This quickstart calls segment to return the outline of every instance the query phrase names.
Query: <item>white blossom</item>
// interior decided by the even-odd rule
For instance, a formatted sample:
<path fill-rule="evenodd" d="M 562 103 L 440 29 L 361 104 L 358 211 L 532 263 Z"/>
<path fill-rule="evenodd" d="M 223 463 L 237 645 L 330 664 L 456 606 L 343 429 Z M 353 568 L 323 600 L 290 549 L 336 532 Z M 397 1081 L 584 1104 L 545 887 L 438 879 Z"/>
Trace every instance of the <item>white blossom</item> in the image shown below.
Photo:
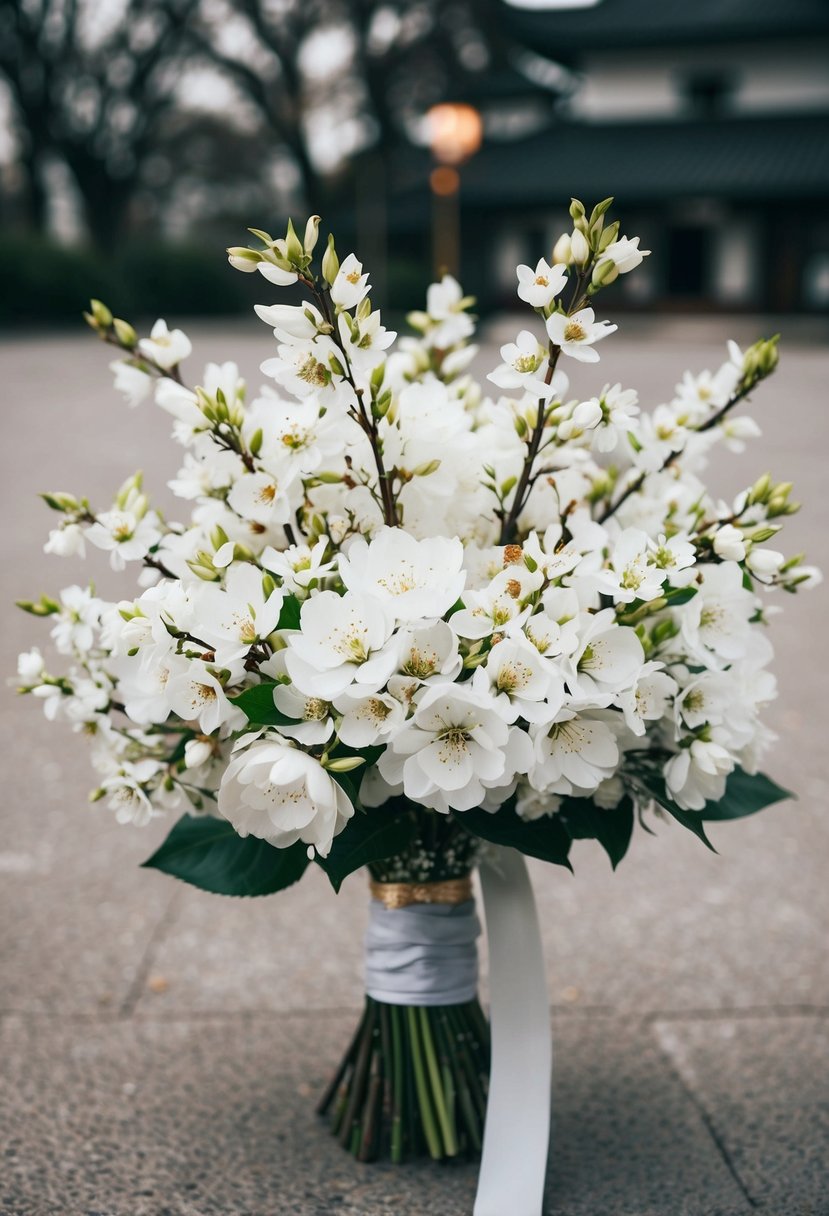
<path fill-rule="evenodd" d="M 154 324 L 149 338 L 139 339 L 138 350 L 165 371 L 172 369 L 190 355 L 193 345 L 181 329 L 169 330 L 165 320 L 159 319 Z"/>
<path fill-rule="evenodd" d="M 334 838 L 344 828 L 355 811 L 344 791 L 315 758 L 271 732 L 243 747 L 233 755 L 222 778 L 218 798 L 218 809 L 242 837 L 253 835 L 279 848 L 288 847 L 300 840 L 324 857 L 328 855 Z"/>
<path fill-rule="evenodd" d="M 549 265 L 544 258 L 540 258 L 534 269 L 526 265 L 518 265 L 517 270 L 518 284 L 517 293 L 520 298 L 534 308 L 547 308 L 553 300 L 566 286 L 568 279 L 566 266 L 562 264 Z"/>
<path fill-rule="evenodd" d="M 566 355 L 582 362 L 597 362 L 600 354 L 593 348 L 596 342 L 616 331 L 617 326 L 606 321 L 596 322 L 594 310 L 589 306 L 569 315 L 555 312 L 551 314 L 546 323 L 547 332 L 550 339 Z"/>

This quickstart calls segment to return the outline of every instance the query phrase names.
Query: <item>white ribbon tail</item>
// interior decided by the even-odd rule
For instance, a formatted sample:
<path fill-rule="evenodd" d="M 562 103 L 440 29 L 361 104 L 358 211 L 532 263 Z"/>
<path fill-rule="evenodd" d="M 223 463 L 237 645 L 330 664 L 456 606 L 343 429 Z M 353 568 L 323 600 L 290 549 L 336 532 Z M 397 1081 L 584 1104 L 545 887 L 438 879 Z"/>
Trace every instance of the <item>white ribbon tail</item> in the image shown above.
<path fill-rule="evenodd" d="M 490 959 L 490 1011 L 492 1046 L 489 1093 L 474 1216 L 541 1216 L 549 1146 L 552 1049 L 549 1008 L 539 923 L 524 855 L 512 849 L 501 849 L 494 864 L 482 865 L 480 871 Z"/>

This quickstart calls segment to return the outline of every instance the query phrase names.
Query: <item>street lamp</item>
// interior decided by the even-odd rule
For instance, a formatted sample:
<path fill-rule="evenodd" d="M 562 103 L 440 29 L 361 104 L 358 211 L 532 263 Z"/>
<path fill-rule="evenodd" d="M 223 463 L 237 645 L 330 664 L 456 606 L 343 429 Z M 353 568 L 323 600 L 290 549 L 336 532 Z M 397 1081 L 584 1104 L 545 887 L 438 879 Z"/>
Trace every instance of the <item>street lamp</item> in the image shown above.
<path fill-rule="evenodd" d="M 480 112 L 468 103 L 439 103 L 430 109 L 426 115 L 430 147 L 437 163 L 429 176 L 433 199 L 433 256 L 435 272 L 439 275 L 445 272 L 458 275 L 460 259 L 460 176 L 457 167 L 470 158 L 480 147 L 483 136 L 483 122 Z"/>

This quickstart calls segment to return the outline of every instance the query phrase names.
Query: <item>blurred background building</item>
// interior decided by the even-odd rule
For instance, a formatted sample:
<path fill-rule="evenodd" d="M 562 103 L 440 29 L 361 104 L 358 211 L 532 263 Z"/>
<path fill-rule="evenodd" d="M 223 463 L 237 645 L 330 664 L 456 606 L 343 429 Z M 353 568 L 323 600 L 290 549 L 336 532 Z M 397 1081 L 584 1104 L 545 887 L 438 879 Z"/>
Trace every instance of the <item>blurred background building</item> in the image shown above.
<path fill-rule="evenodd" d="M 228 313 L 248 304 L 253 285 L 224 265 L 220 248 L 240 241 L 247 223 L 278 232 L 288 216 L 320 212 L 372 267 L 379 297 L 409 305 L 436 263 L 458 268 L 485 310 L 512 304 L 515 261 L 549 255 L 573 193 L 589 203 L 615 193 L 625 223 L 656 255 L 621 287 L 627 307 L 690 310 L 817 311 L 829 308 L 829 3 L 825 0 L 660 0 L 323 0 L 0 0 L 0 321 L 69 320 L 86 294 L 104 295 L 120 312 Z"/>

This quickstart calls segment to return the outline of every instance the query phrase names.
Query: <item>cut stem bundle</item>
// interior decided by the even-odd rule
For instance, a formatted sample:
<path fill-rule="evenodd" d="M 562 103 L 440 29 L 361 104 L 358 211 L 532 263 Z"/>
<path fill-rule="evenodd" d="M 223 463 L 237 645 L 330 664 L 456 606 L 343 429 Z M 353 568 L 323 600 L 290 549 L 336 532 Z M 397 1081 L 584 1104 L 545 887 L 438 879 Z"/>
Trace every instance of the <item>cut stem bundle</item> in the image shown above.
<path fill-rule="evenodd" d="M 480 1153 L 488 1087 L 490 1047 L 488 1023 L 477 1000 L 454 1006 L 402 1006 L 383 1003 L 368 997 L 354 1038 L 319 1103 L 317 1113 L 328 1118 L 333 1135 L 361 1162 L 386 1158 L 396 1163 L 425 1154 L 436 1160 Z"/>

